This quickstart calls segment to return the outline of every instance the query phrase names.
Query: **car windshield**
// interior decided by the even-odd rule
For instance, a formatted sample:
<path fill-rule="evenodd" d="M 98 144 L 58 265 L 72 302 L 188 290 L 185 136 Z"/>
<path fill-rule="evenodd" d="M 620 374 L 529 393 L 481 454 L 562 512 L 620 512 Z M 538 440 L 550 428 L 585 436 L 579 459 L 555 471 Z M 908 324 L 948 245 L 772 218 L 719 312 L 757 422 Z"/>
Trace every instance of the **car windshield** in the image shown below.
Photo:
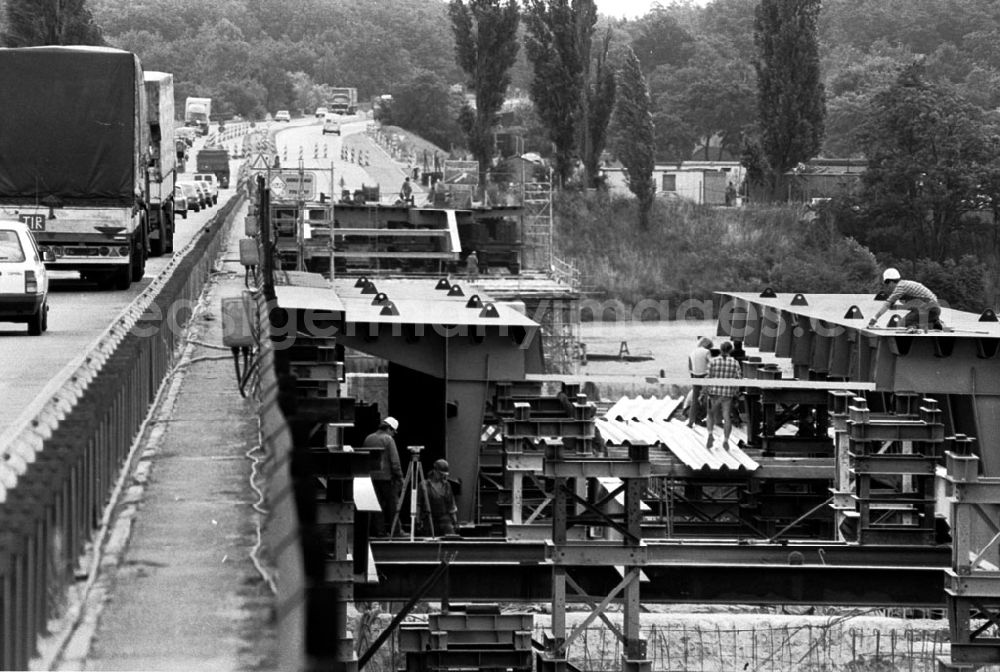
<path fill-rule="evenodd" d="M 0 262 L 25 262 L 25 255 L 21 243 L 16 231 L 8 230 L 0 230 Z"/>

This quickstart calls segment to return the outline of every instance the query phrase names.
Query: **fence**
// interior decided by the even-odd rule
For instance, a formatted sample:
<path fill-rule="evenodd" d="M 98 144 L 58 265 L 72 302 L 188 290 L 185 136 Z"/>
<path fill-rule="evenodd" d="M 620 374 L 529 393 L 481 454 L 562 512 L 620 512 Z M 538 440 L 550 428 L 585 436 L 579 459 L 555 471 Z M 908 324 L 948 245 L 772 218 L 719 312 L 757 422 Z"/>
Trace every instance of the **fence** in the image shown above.
<path fill-rule="evenodd" d="M 86 353 L 64 369 L 18 419 L 0 437 L 0 669 L 28 669 L 39 635 L 45 631 L 47 619 L 59 613 L 66 588 L 73 583 L 78 559 L 99 523 L 136 437 L 172 363 L 182 332 L 173 326 L 190 318 L 174 307 L 194 305 L 209 275 L 233 212 L 243 197 L 237 195 L 222 208 L 184 250 L 178 250 L 167 269 L 119 315 Z"/>

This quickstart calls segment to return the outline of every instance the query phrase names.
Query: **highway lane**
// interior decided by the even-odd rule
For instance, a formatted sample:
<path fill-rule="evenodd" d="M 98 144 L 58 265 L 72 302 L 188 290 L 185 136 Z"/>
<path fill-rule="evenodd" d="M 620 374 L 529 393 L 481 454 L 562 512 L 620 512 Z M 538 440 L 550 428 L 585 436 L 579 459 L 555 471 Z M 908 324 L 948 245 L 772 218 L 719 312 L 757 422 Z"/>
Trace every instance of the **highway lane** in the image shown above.
<path fill-rule="evenodd" d="M 362 186 L 375 184 L 370 173 L 364 166 L 341 159 L 341 150 L 350 135 L 364 133 L 368 121 L 360 117 L 344 117 L 340 135 L 322 133 L 322 120 L 296 120 L 287 125 L 281 124 L 275 138 L 275 143 L 282 169 L 293 170 L 301 167 L 305 170 L 315 171 L 320 191 L 338 200 L 342 190 L 346 189 L 352 192 Z M 382 185 L 383 203 L 391 195 L 394 200 L 398 184 L 391 187 Z M 332 166 L 334 187 L 329 186 Z M 382 157 L 371 156 L 373 163 Z M 388 188 L 392 193 L 385 193 Z"/>
<path fill-rule="evenodd" d="M 108 326 L 150 283 L 169 263 L 172 255 L 148 258 L 144 278 L 125 291 L 97 289 L 96 283 L 83 282 L 75 272 L 50 272 L 49 315 L 49 330 L 38 337 L 28 336 L 26 325 L 0 322 L 0 432 L 6 429 L 59 372 L 79 359 Z M 220 191 L 219 204 L 196 213 L 189 211 L 187 219 L 177 219 L 174 250 L 180 251 L 235 192 L 233 188 Z M 199 139 L 191 151 L 192 158 L 187 166 L 190 172 L 180 174 L 179 179 L 190 179 L 194 171 L 194 156 L 204 140 Z M 231 162 L 234 179 L 241 161 Z"/>

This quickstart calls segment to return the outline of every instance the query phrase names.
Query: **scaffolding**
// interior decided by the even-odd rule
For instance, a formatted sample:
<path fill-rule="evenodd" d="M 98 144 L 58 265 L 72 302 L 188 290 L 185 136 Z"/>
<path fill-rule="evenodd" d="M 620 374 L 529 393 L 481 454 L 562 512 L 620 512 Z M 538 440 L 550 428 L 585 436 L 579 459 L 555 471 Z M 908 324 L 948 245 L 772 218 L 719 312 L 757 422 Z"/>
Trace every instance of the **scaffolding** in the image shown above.
<path fill-rule="evenodd" d="M 525 269 L 550 272 L 553 266 L 553 211 L 551 182 L 530 182 L 523 185 L 522 201 L 524 206 L 523 225 L 524 238 L 523 265 Z"/>

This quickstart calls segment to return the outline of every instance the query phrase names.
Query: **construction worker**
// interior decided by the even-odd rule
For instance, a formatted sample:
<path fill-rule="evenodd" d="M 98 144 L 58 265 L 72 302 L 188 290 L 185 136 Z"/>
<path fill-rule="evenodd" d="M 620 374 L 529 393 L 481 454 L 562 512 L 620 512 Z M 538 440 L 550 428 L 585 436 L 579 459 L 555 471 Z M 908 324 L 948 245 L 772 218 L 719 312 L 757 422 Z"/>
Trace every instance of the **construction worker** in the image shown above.
<path fill-rule="evenodd" d="M 727 450 L 732 427 L 731 414 L 733 399 L 739 392 L 739 387 L 734 385 L 710 385 L 707 390 L 709 398 L 709 405 L 706 425 L 708 434 L 706 448 L 711 449 L 714 443 L 713 429 L 716 415 L 720 413 L 724 431 L 723 449 Z M 713 379 L 731 378 L 736 379 L 742 378 L 741 365 L 732 355 L 734 347 L 732 341 L 724 341 L 720 346 L 720 355 L 710 361 L 708 369 L 708 378 Z"/>
<path fill-rule="evenodd" d="M 432 532 L 436 536 L 452 535 L 456 533 L 457 525 L 457 506 L 450 482 L 448 481 L 449 469 L 448 462 L 442 458 L 434 462 L 429 478 L 422 483 L 423 491 L 419 499 L 421 510 L 421 518 L 427 531 Z M 429 506 L 429 511 L 425 510 Z"/>
<path fill-rule="evenodd" d="M 404 204 L 411 205 L 413 204 L 413 193 L 412 186 L 410 182 L 410 177 L 406 176 L 400 190 L 399 197 Z"/>
<path fill-rule="evenodd" d="M 930 290 L 921 283 L 909 280 L 902 280 L 899 271 L 894 268 L 887 268 L 883 274 L 883 282 L 890 294 L 884 303 L 870 320 L 868 326 L 874 328 L 879 317 L 899 303 L 909 311 L 903 319 L 903 326 L 912 330 L 920 329 L 943 330 L 943 325 L 940 319 L 941 309 L 936 297 Z"/>
<path fill-rule="evenodd" d="M 473 279 L 478 278 L 479 272 L 479 260 L 476 251 L 472 249 L 466 259 L 466 268 L 468 276 Z"/>
<path fill-rule="evenodd" d="M 381 514 L 372 515 L 372 536 L 382 536 L 393 533 L 387 526 L 391 526 L 395 518 L 402 488 L 403 474 L 397 448 L 394 439 L 400 423 L 390 415 L 382 420 L 377 430 L 365 437 L 362 447 L 381 449 L 379 469 L 369 473 L 381 508 Z"/>
<path fill-rule="evenodd" d="M 699 337 L 696 347 L 689 353 L 688 360 L 689 375 L 692 379 L 707 378 L 711 356 L 712 340 L 706 337 Z M 688 406 L 688 412 L 687 427 L 691 428 L 700 419 L 701 407 L 700 398 L 703 387 L 693 383 Z"/>

